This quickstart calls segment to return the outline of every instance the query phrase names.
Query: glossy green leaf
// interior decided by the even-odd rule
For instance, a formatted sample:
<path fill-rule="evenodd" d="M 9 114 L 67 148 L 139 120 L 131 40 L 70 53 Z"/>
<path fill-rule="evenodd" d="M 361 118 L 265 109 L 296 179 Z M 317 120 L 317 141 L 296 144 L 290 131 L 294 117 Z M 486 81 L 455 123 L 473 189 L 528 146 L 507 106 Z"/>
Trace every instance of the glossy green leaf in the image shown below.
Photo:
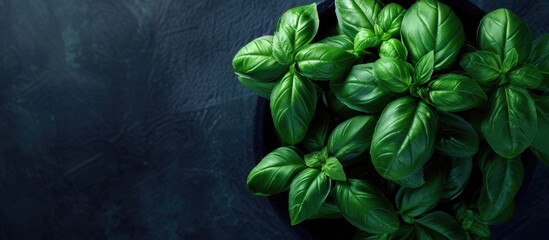
<path fill-rule="evenodd" d="M 507 206 L 503 207 L 503 211 L 492 220 L 490 221 L 485 221 L 487 225 L 488 224 L 493 225 L 497 225 L 502 224 L 508 221 L 512 218 L 515 213 L 516 209 L 516 204 L 514 200 Z"/>
<path fill-rule="evenodd" d="M 323 165 L 325 163 L 329 156 L 328 155 L 327 148 L 324 148 L 320 151 L 316 151 L 305 155 L 304 158 L 305 164 L 309 167 L 319 167 Z"/>
<path fill-rule="evenodd" d="M 403 225 L 405 226 L 401 226 L 399 230 L 396 232 L 391 234 L 389 240 L 417 240 L 416 233 L 415 229 L 413 225 Z"/>
<path fill-rule="evenodd" d="M 416 224 L 415 225 L 418 239 L 425 240 L 466 240 L 466 234 L 460 227 L 456 221 L 452 216 L 447 213 L 440 211 L 434 211 L 436 212 L 431 212 L 424 215 L 420 218 L 416 220 Z"/>
<path fill-rule="evenodd" d="M 373 72 L 373 63 L 354 65 L 350 72 L 346 78 L 337 79 L 330 82 L 330 88 L 337 98 L 347 106 L 352 109 L 363 112 L 370 113 L 380 112 L 386 105 L 395 98 L 381 89 L 376 82 Z"/>
<path fill-rule="evenodd" d="M 377 16 L 383 7 L 382 3 L 376 0 L 336 0 L 335 3 L 336 14 L 339 26 L 343 33 L 350 37 L 354 39 L 355 35 L 363 28 L 369 29 L 373 29 L 375 22 Z"/>
<path fill-rule="evenodd" d="M 411 188 L 401 187 L 397 193 L 395 199 L 396 205 L 399 210 L 399 212 L 402 216 L 413 217 L 419 216 L 435 207 L 440 202 L 443 186 L 443 182 L 442 175 L 435 171 L 431 171 L 426 177 L 425 184 L 417 188 Z"/>
<path fill-rule="evenodd" d="M 436 144 L 436 151 L 448 156 L 455 157 L 469 157 L 474 155 L 478 151 L 480 142 L 477 133 L 471 124 L 461 117 L 455 114 L 440 112 L 439 114 L 440 124 L 439 137 Z"/>
<path fill-rule="evenodd" d="M 545 34 L 533 41 L 531 54 L 529 59 L 539 70 L 541 72 L 544 74 L 549 74 L 549 34 Z"/>
<path fill-rule="evenodd" d="M 310 152 L 314 152 L 322 150 L 326 146 L 327 142 L 330 132 L 330 128 L 332 123 L 332 119 L 326 108 L 322 104 L 318 104 L 315 113 L 314 117 L 312 121 L 305 137 L 301 143 L 305 149 L 306 149 Z"/>
<path fill-rule="evenodd" d="M 315 214 L 310 217 L 310 219 L 336 219 L 343 218 L 338 206 L 333 203 L 325 202 L 324 202 Z"/>
<path fill-rule="evenodd" d="M 408 96 L 396 100 L 392 102 L 386 107 L 382 113 L 375 129 L 370 150 L 372 162 L 378 173 L 385 178 L 392 181 L 404 178 L 420 170 L 430 157 L 433 152 L 438 128 L 438 121 L 436 113 L 427 104 L 412 97 Z"/>
<path fill-rule="evenodd" d="M 334 36 L 328 37 L 319 41 L 319 43 L 323 43 L 340 48 L 347 51 L 351 51 L 354 50 L 353 39 L 350 38 L 346 35 L 338 35 Z"/>
<path fill-rule="evenodd" d="M 530 150 L 534 156 L 544 164 L 547 166 L 549 166 L 549 150 L 544 149 L 540 148 L 535 148 L 533 145 L 532 147 L 531 145 Z"/>
<path fill-rule="evenodd" d="M 358 156 L 367 151 L 372 140 L 372 134 L 378 119 L 375 115 L 362 115 L 353 117 L 341 123 L 334 129 L 329 138 L 327 148 L 330 156 L 336 157 L 342 161 L 346 161 Z"/>
<path fill-rule="evenodd" d="M 288 67 L 280 64 L 276 60 L 272 55 L 272 46 L 273 36 L 263 36 L 252 41 L 239 50 L 233 59 L 232 64 L 236 74 L 244 78 L 259 81 L 271 81 L 279 78 L 288 71 Z"/>
<path fill-rule="evenodd" d="M 478 213 L 474 213 L 474 212 L 468 209 L 463 209 L 462 212 L 461 216 L 457 215 L 458 222 L 461 222 L 462 226 L 463 229 L 470 233 L 469 236 L 486 238 L 490 237 L 491 233 L 489 226 L 485 224 L 480 222 L 478 219 Z"/>
<path fill-rule="evenodd" d="M 545 89 L 549 89 L 549 34 L 544 34 L 533 42 L 532 46 L 532 50 L 530 56 L 530 60 L 539 70 L 543 77 L 541 87 Z"/>
<path fill-rule="evenodd" d="M 423 56 L 434 50 L 434 66 L 435 70 L 445 69 L 453 65 L 465 40 L 465 36 L 462 24 L 453 11 L 446 5 L 440 2 L 433 0 L 424 0 L 417 2 L 410 7 L 406 13 L 402 22 L 401 31 L 403 42 L 410 54 L 413 63 L 416 63 Z"/>
<path fill-rule="evenodd" d="M 538 130 L 536 131 L 536 135 L 531 145 L 531 149 L 535 156 L 545 164 L 549 166 L 549 102 L 549 96 L 540 96 L 533 94 L 531 94 L 535 103 L 537 112 L 538 124 Z"/>
<path fill-rule="evenodd" d="M 525 64 L 513 70 L 508 74 L 509 82 L 518 86 L 525 88 L 536 88 L 540 86 L 543 77 L 539 71 L 534 65 L 530 64 Z"/>
<path fill-rule="evenodd" d="M 444 201 L 448 201 L 452 200 L 456 198 L 462 193 L 466 186 L 470 178 L 473 167 L 472 157 L 450 157 L 452 158 L 442 159 L 442 163 L 441 167 L 442 171 L 442 180 L 443 178 L 441 200 Z"/>
<path fill-rule="evenodd" d="M 290 186 L 289 197 L 289 213 L 292 226 L 298 224 L 307 219 L 308 219 L 318 212 L 330 192 L 331 182 L 329 178 L 320 170 L 315 168 L 307 168 L 297 175 L 292 182 Z"/>
<path fill-rule="evenodd" d="M 488 51 L 477 51 L 464 54 L 460 61 L 461 66 L 467 73 L 470 76 L 481 84 L 486 85 L 490 85 L 495 83 L 499 79 L 501 75 L 502 63 L 500 58 L 494 52 Z"/>
<path fill-rule="evenodd" d="M 502 73 L 506 73 L 510 71 L 512 69 L 516 67 L 519 61 L 518 57 L 519 57 L 517 52 L 514 48 L 510 50 L 505 57 L 502 64 L 502 70 L 501 68 Z"/>
<path fill-rule="evenodd" d="M 397 94 L 407 91 L 412 81 L 411 73 L 409 65 L 404 61 L 400 59 L 394 58 L 380 58 L 374 63 L 373 68 L 373 72 L 378 84 L 385 92 Z"/>
<path fill-rule="evenodd" d="M 410 188 L 417 188 L 425 184 L 424 173 L 423 169 L 420 169 L 420 170 L 407 176 L 401 179 L 395 180 L 392 181 L 403 187 Z"/>
<path fill-rule="evenodd" d="M 294 62 L 294 55 L 301 49 L 309 44 L 315 36 L 318 30 L 319 24 L 319 20 L 316 3 L 293 8 L 287 11 L 279 18 L 273 40 L 273 55 L 277 61 L 283 64 L 290 64 Z"/>
<path fill-rule="evenodd" d="M 477 238 L 472 238 L 475 239 L 479 239 L 488 238 L 491 236 L 491 232 L 489 226 L 486 224 L 480 223 L 482 222 L 475 221 L 468 230 L 470 233 L 474 235 L 474 237 L 479 237 Z"/>
<path fill-rule="evenodd" d="M 322 167 L 322 171 L 329 177 L 334 180 L 342 181 L 346 181 L 347 178 L 342 166 L 338 159 L 334 157 L 328 157 L 324 165 Z"/>
<path fill-rule="evenodd" d="M 325 43 L 315 43 L 317 44 L 312 44 L 298 52 L 295 58 L 296 59 L 299 72 L 304 76 L 316 80 L 330 80 L 338 78 L 350 68 L 355 59 L 356 56 L 344 50 Z"/>
<path fill-rule="evenodd" d="M 352 109 L 348 107 L 336 97 L 332 91 L 327 91 L 323 96 L 327 107 L 333 112 L 336 114 L 335 118 L 339 120 L 340 121 L 348 119 L 355 116 L 362 115 L 363 115 L 363 113 Z"/>
<path fill-rule="evenodd" d="M 520 156 L 508 159 L 498 155 L 489 148 L 484 148 L 480 154 L 478 159 L 482 177 L 482 186 L 478 202 L 479 213 L 482 220 L 486 222 L 491 222 L 497 220 L 498 216 L 513 202 L 514 198 L 520 189 L 524 175 L 524 168 Z"/>
<path fill-rule="evenodd" d="M 364 180 L 350 179 L 345 182 L 336 182 L 335 191 L 336 189 L 335 200 L 343 216 L 354 226 L 361 230 L 376 234 L 392 233 L 399 229 L 399 220 L 398 216 L 390 202 L 386 199 L 381 191 L 371 184 Z"/>
<path fill-rule="evenodd" d="M 475 80 L 463 75 L 455 74 L 447 74 L 438 77 L 430 82 L 428 94 L 429 97 L 427 101 L 441 111 L 448 112 L 457 112 L 471 109 L 480 105 L 487 101 L 487 96 Z"/>
<path fill-rule="evenodd" d="M 298 173 L 306 167 L 302 156 L 295 147 L 281 147 L 276 149 L 263 158 L 257 166 L 252 169 L 247 179 L 247 185 L 250 190 L 258 195 L 271 195 L 286 191 L 289 187 L 292 180 Z"/>
<path fill-rule="evenodd" d="M 419 59 L 415 66 L 414 77 L 414 81 L 419 85 L 427 83 L 430 80 L 434 70 L 434 53 L 435 52 L 431 51 L 430 52 L 423 56 Z"/>
<path fill-rule="evenodd" d="M 530 146 L 535 136 L 537 128 L 537 117 L 535 104 L 532 98 L 527 91 L 519 87 L 512 85 L 499 88 L 494 92 L 489 104 L 490 107 L 489 111 L 481 123 L 481 130 L 487 141 L 494 150 L 500 155 L 506 158 L 513 158 L 521 153 Z"/>
<path fill-rule="evenodd" d="M 377 25 L 379 25 L 384 32 L 391 36 L 395 36 L 399 34 L 401 26 L 402 20 L 406 12 L 406 9 L 400 5 L 396 3 L 390 3 L 384 7 L 380 12 L 377 18 Z"/>
<path fill-rule="evenodd" d="M 358 52 L 358 51 L 362 51 L 366 49 L 379 46 L 379 44 L 382 42 L 372 29 L 360 29 L 360 30 L 356 35 L 354 39 L 354 50 Z"/>
<path fill-rule="evenodd" d="M 380 47 L 379 52 L 379 56 L 382 58 L 398 58 L 405 61 L 407 58 L 408 52 L 406 48 L 402 42 L 397 39 L 393 38 L 383 42 Z"/>
<path fill-rule="evenodd" d="M 270 99 L 270 97 L 272 90 L 277 83 L 276 81 L 268 81 L 270 82 L 258 81 L 254 80 L 241 76 L 237 76 L 238 79 L 240 83 L 253 92 L 259 96 L 266 99 Z"/>
<path fill-rule="evenodd" d="M 308 78 L 303 77 L 291 70 L 281 80 L 272 90 L 270 106 L 275 128 L 282 139 L 285 143 L 292 145 L 299 143 L 305 136 L 311 121 L 315 113 L 317 98 L 316 86 Z"/>
<path fill-rule="evenodd" d="M 481 50 L 491 51 L 495 53 L 503 60 L 509 55 L 513 48 L 516 49 L 518 56 L 518 61 L 521 62 L 529 56 L 531 48 L 532 40 L 531 33 L 526 24 L 519 19 L 519 17 L 508 9 L 501 8 L 491 12 L 484 16 L 479 25 L 477 36 L 477 42 Z"/>

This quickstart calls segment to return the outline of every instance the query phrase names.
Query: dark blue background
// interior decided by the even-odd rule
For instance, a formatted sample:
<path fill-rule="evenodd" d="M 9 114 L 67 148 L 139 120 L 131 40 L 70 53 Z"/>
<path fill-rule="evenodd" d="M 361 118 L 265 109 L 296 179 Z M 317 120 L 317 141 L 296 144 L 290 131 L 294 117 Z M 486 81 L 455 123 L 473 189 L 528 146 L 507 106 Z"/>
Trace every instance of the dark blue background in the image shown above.
<path fill-rule="evenodd" d="M 275 213 L 266 198 L 256 197 L 246 190 L 245 177 L 254 164 L 252 145 L 253 112 L 256 105 L 256 97 L 238 83 L 231 70 L 231 59 L 239 48 L 256 37 L 272 33 L 277 19 L 287 8 L 312 2 L 311 0 L 267 1 L 229 0 L 225 1 L 127 0 L 0 0 L 0 239 L 297 239 L 296 235 Z M 549 224 L 549 168 L 539 165 L 528 191 L 514 219 L 500 235 L 512 239 L 538 239 Z M 543 0 L 475 1 L 481 8 L 491 11 L 496 6 L 512 8 L 528 23 L 536 36 L 548 31 L 549 3 Z"/>

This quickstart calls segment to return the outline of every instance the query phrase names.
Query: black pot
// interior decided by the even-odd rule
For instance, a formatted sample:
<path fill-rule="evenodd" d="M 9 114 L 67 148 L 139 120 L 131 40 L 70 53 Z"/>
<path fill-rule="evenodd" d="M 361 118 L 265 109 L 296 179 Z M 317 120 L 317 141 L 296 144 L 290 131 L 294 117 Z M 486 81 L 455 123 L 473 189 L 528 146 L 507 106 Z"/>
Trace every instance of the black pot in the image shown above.
<path fill-rule="evenodd" d="M 253 138 L 254 158 L 257 163 L 268 153 L 278 147 L 278 144 L 272 119 L 270 113 L 268 100 L 258 97 L 257 107 L 254 118 L 254 134 Z M 340 239 L 351 239 L 357 229 L 351 225 L 344 219 L 317 219 L 315 220 L 308 220 L 303 222 L 297 226 L 291 227 L 302 239 L 331 239 L 335 240 Z M 481 19 L 486 13 L 467 0 L 438 0 L 451 7 L 461 21 L 465 30 L 466 37 L 470 42 L 475 42 L 477 29 Z M 320 21 L 320 27 L 316 37 L 318 39 L 325 38 L 336 27 L 337 21 L 335 13 L 335 6 L 333 0 L 327 0 L 318 4 L 318 9 Z M 522 199 L 525 194 L 530 183 L 538 160 L 533 155 L 531 152 L 527 151 L 523 154 L 523 162 L 525 169 L 525 177 L 521 188 L 516 198 L 517 208 L 517 212 L 520 211 L 518 204 Z M 269 201 L 279 217 L 290 227 L 290 220 L 288 210 L 288 194 L 284 193 L 268 197 Z M 417 1 L 413 0 L 401 0 L 399 1 L 383 1 L 386 2 L 397 2 L 407 8 Z M 491 226 L 492 236 L 497 236 L 498 229 L 506 228 L 504 223 L 503 225 Z M 337 228 L 337 232 L 332 230 Z"/>

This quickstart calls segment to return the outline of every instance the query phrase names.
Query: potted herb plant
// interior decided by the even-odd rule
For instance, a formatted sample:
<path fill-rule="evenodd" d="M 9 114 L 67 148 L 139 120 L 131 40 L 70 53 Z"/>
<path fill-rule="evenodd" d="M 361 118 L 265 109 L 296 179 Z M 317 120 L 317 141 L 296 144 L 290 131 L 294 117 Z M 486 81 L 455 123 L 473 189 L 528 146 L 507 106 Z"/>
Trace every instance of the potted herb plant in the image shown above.
<path fill-rule="evenodd" d="M 380 239 L 488 239 L 491 235 L 489 226 L 505 222 L 512 217 L 517 194 L 527 178 L 533 155 L 543 162 L 549 164 L 549 114 L 549 97 L 545 95 L 549 88 L 549 34 L 534 40 L 528 26 L 509 10 L 499 9 L 485 15 L 471 5 L 431 0 L 408 1 L 350 0 L 337 0 L 291 8 L 279 18 L 274 35 L 257 38 L 242 48 L 233 59 L 233 67 L 240 82 L 268 101 L 270 113 L 263 119 L 264 104 L 259 105 L 259 123 L 257 144 L 270 150 L 250 173 L 247 179 L 248 188 L 259 196 L 271 196 L 273 204 L 284 205 L 290 225 L 304 226 L 298 231 L 318 231 L 331 238 Z"/>

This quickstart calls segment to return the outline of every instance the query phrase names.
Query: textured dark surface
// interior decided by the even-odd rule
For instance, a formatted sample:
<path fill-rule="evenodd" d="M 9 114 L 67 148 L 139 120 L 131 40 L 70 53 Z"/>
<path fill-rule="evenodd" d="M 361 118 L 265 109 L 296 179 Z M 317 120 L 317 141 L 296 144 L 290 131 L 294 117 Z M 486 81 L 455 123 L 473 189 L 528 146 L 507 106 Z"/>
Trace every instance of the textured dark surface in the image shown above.
<path fill-rule="evenodd" d="M 242 45 L 259 36 L 272 33 L 278 16 L 290 7 L 312 2 L 308 0 L 276 1 L 120 0 L 0 0 L 0 239 L 293 239 L 297 236 L 275 213 L 266 198 L 256 197 L 245 188 L 245 177 L 254 164 L 252 148 L 252 123 L 257 97 L 241 86 L 233 75 L 230 63 L 233 56 Z M 517 231 L 528 239 L 538 239 L 549 223 L 549 169 L 540 165 L 514 220 L 505 227 L 507 239 L 518 239 Z M 499 6 L 511 8 L 528 22 L 536 35 L 549 31 L 547 23 L 549 8 L 546 0 L 517 1 L 477 1 L 487 11 Z"/>

